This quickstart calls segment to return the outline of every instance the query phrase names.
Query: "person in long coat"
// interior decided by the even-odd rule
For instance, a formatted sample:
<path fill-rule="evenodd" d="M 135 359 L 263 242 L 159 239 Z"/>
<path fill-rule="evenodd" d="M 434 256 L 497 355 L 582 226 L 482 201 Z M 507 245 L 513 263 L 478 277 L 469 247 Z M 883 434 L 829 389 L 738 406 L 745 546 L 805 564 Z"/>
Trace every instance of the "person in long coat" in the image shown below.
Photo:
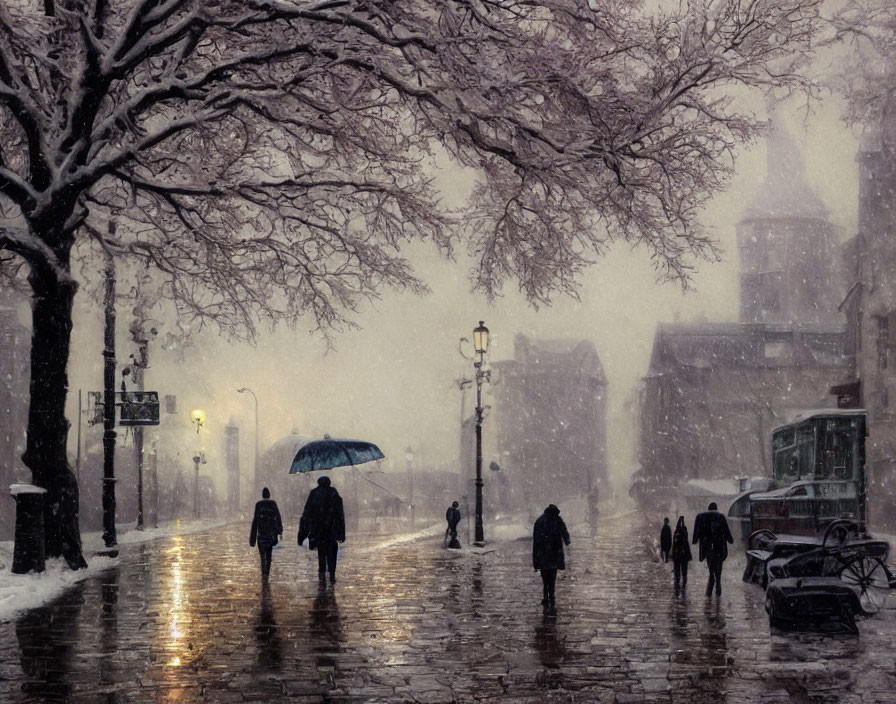
<path fill-rule="evenodd" d="M 299 546 L 308 537 L 310 550 L 316 549 L 318 553 L 319 579 L 323 581 L 328 572 L 331 582 L 335 582 L 335 575 L 338 547 L 338 543 L 345 542 L 345 519 L 342 499 L 328 477 L 322 476 L 317 479 L 318 486 L 310 491 L 300 521 L 297 539 Z"/>
<path fill-rule="evenodd" d="M 449 544 L 452 548 L 460 547 L 457 538 L 457 527 L 461 519 L 461 514 L 459 510 L 459 505 L 457 501 L 453 501 L 451 505 L 446 512 L 446 519 L 447 525 L 444 542 Z"/>
<path fill-rule="evenodd" d="M 727 544 L 733 543 L 733 538 L 725 516 L 717 511 L 717 506 L 714 502 L 709 504 L 708 511 L 698 514 L 695 521 L 692 543 L 699 543 L 699 558 L 701 562 L 706 560 L 709 571 L 709 576 L 706 591 L 707 596 L 711 595 L 714 585 L 716 594 L 721 596 L 721 575 L 723 564 L 728 555 Z"/>
<path fill-rule="evenodd" d="M 270 490 L 264 486 L 262 493 L 262 499 L 256 503 L 249 538 L 250 548 L 257 544 L 260 555 L 262 578 L 267 580 L 271 568 L 273 547 L 278 543 L 278 536 L 282 536 L 283 529 L 280 512 L 275 501 L 270 498 Z"/>
<path fill-rule="evenodd" d="M 672 545 L 672 531 L 669 522 L 669 518 L 665 517 L 661 531 L 660 538 L 660 552 L 661 558 L 664 563 L 668 562 L 669 555 Z"/>
<path fill-rule="evenodd" d="M 542 604 L 549 607 L 553 607 L 555 603 L 555 587 L 558 570 L 565 570 L 564 544 L 568 546 L 570 542 L 570 537 L 565 523 L 561 517 L 559 508 L 555 504 L 550 504 L 535 522 L 533 532 L 533 569 L 540 571 L 543 584 L 543 595 Z"/>
<path fill-rule="evenodd" d="M 683 516 L 679 516 L 671 543 L 671 555 L 673 563 L 674 577 L 674 584 L 676 592 L 681 588 L 685 588 L 687 584 L 688 563 L 692 560 L 692 555 L 689 542 L 688 530 Z"/>

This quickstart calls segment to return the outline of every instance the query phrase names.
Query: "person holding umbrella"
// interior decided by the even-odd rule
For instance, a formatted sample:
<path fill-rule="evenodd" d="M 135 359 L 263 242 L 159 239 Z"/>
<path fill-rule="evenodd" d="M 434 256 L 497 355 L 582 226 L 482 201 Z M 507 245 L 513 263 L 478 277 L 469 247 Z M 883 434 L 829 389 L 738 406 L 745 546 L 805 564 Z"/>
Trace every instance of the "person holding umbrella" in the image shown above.
<path fill-rule="evenodd" d="M 300 546 L 308 537 L 309 549 L 316 549 L 318 553 L 319 579 L 323 582 L 328 571 L 331 583 L 335 583 L 335 574 L 338 549 L 338 543 L 345 541 L 345 519 L 342 499 L 337 490 L 331 484 L 329 477 L 322 476 L 317 479 L 318 486 L 310 491 L 300 520 L 297 541 Z"/>

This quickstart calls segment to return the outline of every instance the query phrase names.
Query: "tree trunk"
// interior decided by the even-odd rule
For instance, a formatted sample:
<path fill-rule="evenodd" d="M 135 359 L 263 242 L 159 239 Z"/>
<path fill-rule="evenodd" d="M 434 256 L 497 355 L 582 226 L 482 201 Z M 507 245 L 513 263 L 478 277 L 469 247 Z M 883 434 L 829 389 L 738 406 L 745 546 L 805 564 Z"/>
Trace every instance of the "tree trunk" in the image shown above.
<path fill-rule="evenodd" d="M 70 424 L 65 416 L 65 404 L 68 387 L 67 372 L 72 324 L 72 308 L 77 285 L 73 280 L 61 280 L 56 273 L 43 268 L 33 267 L 29 279 L 33 294 L 33 325 L 31 355 L 30 403 L 28 419 L 26 451 L 22 459 L 31 470 L 34 484 L 47 490 L 44 509 L 46 556 L 51 557 L 63 556 L 73 570 L 87 566 L 82 554 L 79 526 L 79 492 L 76 478 L 67 461 L 67 436 Z"/>

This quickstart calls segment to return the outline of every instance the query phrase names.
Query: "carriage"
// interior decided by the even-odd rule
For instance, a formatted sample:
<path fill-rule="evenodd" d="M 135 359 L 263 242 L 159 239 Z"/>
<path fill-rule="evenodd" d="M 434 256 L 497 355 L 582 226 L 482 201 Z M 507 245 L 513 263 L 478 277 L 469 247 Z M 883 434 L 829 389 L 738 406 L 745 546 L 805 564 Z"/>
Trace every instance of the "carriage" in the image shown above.
<path fill-rule="evenodd" d="M 772 625 L 837 624 L 855 632 L 855 619 L 876 614 L 896 580 L 888 562 L 889 544 L 866 533 L 866 485 L 864 473 L 865 413 L 861 410 L 830 409 L 803 414 L 790 423 L 775 429 L 772 436 L 772 458 L 775 489 L 749 495 L 749 513 L 752 530 L 747 540 L 744 580 L 766 588 L 766 606 Z"/>

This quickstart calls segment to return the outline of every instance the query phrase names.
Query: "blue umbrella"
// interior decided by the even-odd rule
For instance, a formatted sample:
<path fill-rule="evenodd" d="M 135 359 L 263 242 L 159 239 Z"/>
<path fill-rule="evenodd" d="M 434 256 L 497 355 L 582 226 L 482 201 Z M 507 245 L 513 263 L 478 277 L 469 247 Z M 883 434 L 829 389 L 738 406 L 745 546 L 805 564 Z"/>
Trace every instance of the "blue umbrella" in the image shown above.
<path fill-rule="evenodd" d="M 385 457 L 381 450 L 374 444 L 369 442 L 349 439 L 332 438 L 325 436 L 324 440 L 312 441 L 299 448 L 292 463 L 289 474 L 304 473 L 317 470 L 324 470 L 344 466 L 353 466 L 380 459 Z"/>

